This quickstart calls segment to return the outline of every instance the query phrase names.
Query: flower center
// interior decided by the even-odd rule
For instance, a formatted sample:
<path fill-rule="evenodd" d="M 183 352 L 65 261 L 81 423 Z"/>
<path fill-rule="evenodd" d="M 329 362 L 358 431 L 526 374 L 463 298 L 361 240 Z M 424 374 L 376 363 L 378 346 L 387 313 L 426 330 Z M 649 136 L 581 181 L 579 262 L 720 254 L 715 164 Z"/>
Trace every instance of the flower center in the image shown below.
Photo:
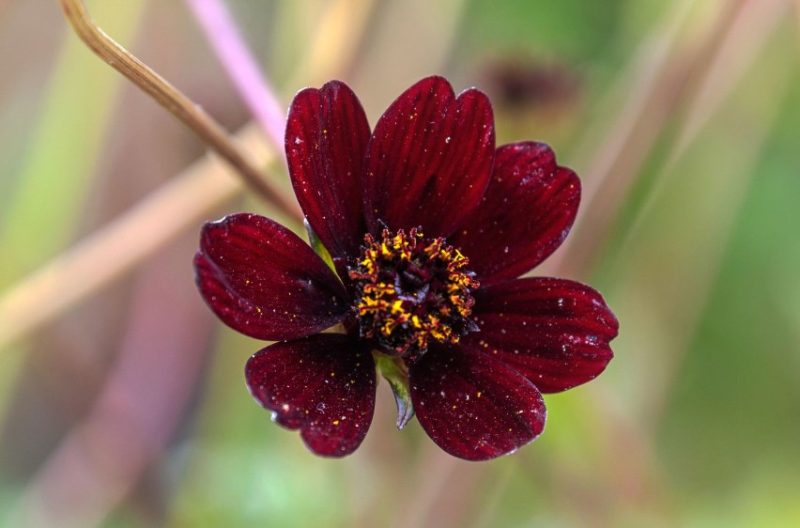
<path fill-rule="evenodd" d="M 432 340 L 441 343 L 457 343 L 462 336 L 477 329 L 477 325 L 469 318 L 474 302 L 472 291 L 479 286 L 474 274 L 466 269 L 469 260 L 457 249 L 447 244 L 443 238 L 426 239 L 421 230 L 413 228 L 407 233 L 402 229 L 393 234 L 385 228 L 379 241 L 367 233 L 360 259 L 349 269 L 349 277 L 353 280 L 356 292 L 354 307 L 361 337 L 373 339 L 389 354 L 407 356 L 425 353 Z"/>

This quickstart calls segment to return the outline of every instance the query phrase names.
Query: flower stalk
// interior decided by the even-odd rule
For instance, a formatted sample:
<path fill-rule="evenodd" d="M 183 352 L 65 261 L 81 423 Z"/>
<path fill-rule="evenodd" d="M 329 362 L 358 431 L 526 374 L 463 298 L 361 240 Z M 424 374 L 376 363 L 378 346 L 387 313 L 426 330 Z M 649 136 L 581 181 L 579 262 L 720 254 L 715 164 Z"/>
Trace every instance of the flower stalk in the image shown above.
<path fill-rule="evenodd" d="M 252 165 L 246 156 L 231 140 L 227 131 L 198 105 L 106 34 L 91 19 L 82 0 L 59 0 L 67 20 L 80 38 L 90 49 L 107 63 L 122 74 L 187 126 L 216 153 L 235 169 L 247 184 L 282 213 L 298 221 L 303 217 L 296 204 L 285 197 L 264 180 L 260 171 Z"/>

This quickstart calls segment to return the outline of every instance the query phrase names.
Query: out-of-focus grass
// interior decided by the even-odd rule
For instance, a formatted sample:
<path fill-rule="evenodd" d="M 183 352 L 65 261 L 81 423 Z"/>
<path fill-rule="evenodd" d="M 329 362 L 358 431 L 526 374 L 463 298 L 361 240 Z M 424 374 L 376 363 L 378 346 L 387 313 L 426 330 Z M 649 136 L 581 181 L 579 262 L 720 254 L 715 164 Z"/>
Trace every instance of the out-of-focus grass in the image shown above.
<path fill-rule="evenodd" d="M 115 95 L 122 84 L 120 77 L 110 75 L 107 66 L 87 55 L 86 47 L 71 35 L 65 33 L 63 50 L 49 82 L 49 87 L 23 166 L 15 176 L 9 204 L 1 214 L 3 221 L 0 231 L 0 243 L 6 254 L 0 276 L 0 285 L 7 286 L 10 280 L 28 272 L 67 243 L 81 217 L 81 206 L 92 180 L 94 164 L 101 153 Z M 96 16 L 121 43 L 129 41 L 138 24 L 138 18 L 144 6 L 143 2 L 125 2 L 113 3 L 96 1 L 89 4 Z"/>
<path fill-rule="evenodd" d="M 708 306 L 684 366 L 676 380 L 674 400 L 667 418 L 662 442 L 677 480 L 685 483 L 686 498 L 701 502 L 710 498 L 725 501 L 728 497 L 746 493 L 751 486 L 762 487 L 772 479 L 777 492 L 782 485 L 792 489 L 800 488 L 800 452 L 796 449 L 800 438 L 800 388 L 798 381 L 797 311 L 798 279 L 785 271 L 800 269 L 800 246 L 795 230 L 800 220 L 796 200 L 800 193 L 800 155 L 791 140 L 800 125 L 798 79 L 797 70 L 784 72 L 791 90 L 788 96 L 776 102 L 780 112 L 756 167 Z M 771 47 L 774 65 L 778 46 Z M 759 85 L 771 79 L 762 74 Z M 751 101 L 758 100 L 758 93 L 750 93 Z M 793 35 L 779 41 L 785 45 Z M 758 507 L 755 502 L 745 501 L 749 506 Z"/>
<path fill-rule="evenodd" d="M 9 157 L 18 155 L 17 149 L 22 149 L 21 160 L 13 173 L 4 173 L 3 178 L 0 217 L 0 243 L 4 255 L 0 270 L 0 292 L 70 243 L 82 218 L 82 206 L 94 176 L 93 168 L 102 151 L 116 94 L 122 85 L 121 79 L 108 75 L 108 67 L 88 56 L 84 46 L 65 31 L 63 41 L 37 112 L 28 107 L 29 118 L 22 116 L 15 122 L 8 122 L 2 136 L 27 137 L 28 144 L 2 143 L 0 153 L 6 148 Z M 144 2 L 126 2 L 115 5 L 105 2 L 94 1 L 88 3 L 110 32 L 123 42 L 129 41 L 138 25 L 139 16 L 144 6 Z M 4 361 L 0 362 L 0 421 L 5 415 L 9 391 L 14 388 L 15 377 L 24 358 L 24 346 L 20 345 L 13 350 L 4 350 Z M 36 46 L 36 31 L 47 31 L 47 27 L 34 27 L 27 34 L 19 28 L 7 29 L 18 34 L 18 46 Z M 7 486 L 0 473 L 0 488 Z M 0 14 L 10 17 L 16 14 L 7 11 Z"/>
<path fill-rule="evenodd" d="M 557 6 L 523 0 L 514 0 L 503 2 L 495 2 L 491 0 L 472 0 L 466 11 L 463 34 L 465 47 L 461 52 L 473 54 L 494 50 L 531 53 L 577 61 L 607 57 L 608 51 L 621 43 L 617 32 L 625 22 L 626 2 L 619 0 L 612 0 L 604 2 L 586 2 L 582 0 L 561 0 Z M 644 2 L 651 4 L 647 12 L 650 17 L 665 7 L 655 2 Z"/>
<path fill-rule="evenodd" d="M 671 157 L 688 111 L 684 100 L 659 133 L 616 223 L 593 281 L 620 317 L 621 331 L 609 371 L 587 387 L 547 397 L 549 416 L 545 435 L 515 455 L 482 465 L 452 461 L 435 449 L 416 424 L 399 433 L 393 430 L 392 403 L 383 394 L 371 433 L 357 454 L 338 462 L 309 455 L 296 434 L 282 430 L 248 396 L 242 378 L 244 360 L 262 345 L 221 328 L 206 384 L 182 433 L 136 494 L 119 509 L 111 524 L 138 527 L 157 515 L 173 526 L 266 525 L 285 526 L 405 526 L 404 520 L 436 526 L 796 526 L 800 515 L 793 491 L 800 488 L 800 390 L 798 386 L 800 329 L 800 243 L 795 231 L 800 223 L 800 151 L 796 149 L 800 117 L 800 76 L 794 22 L 787 17 L 768 37 L 767 43 L 684 152 Z M 496 2 L 474 0 L 439 4 L 434 16 L 453 16 L 435 27 L 419 19 L 421 3 L 397 0 L 379 5 L 356 69 L 349 73 L 375 122 L 377 112 L 405 87 L 401 83 L 440 68 L 453 75 L 457 89 L 486 82 L 483 67 L 494 59 L 513 57 L 525 64 L 554 63 L 575 75 L 580 89 L 557 112 L 546 105 L 522 112 L 496 99 L 498 136 L 505 141 L 532 137 L 553 143 L 565 165 L 591 160 L 629 93 L 617 93 L 627 64 L 668 14 L 673 3 L 628 1 Z M 125 124 L 108 122 L 118 78 L 73 41 L 65 51 L 48 87 L 23 165 L 0 188 L 12 191 L 1 232 L 17 263 L 0 270 L 1 286 L 64 245 L 75 230 L 107 127 Z M 279 86 L 311 39 L 312 17 L 325 2 L 279 2 L 266 7 L 240 0 L 230 2 Z M 93 3 L 93 14 L 114 36 L 126 41 L 143 3 Z M 695 48 L 718 14 L 735 2 L 697 3 L 679 42 L 688 53 Z M 8 497 L 16 497 L 26 482 L 4 481 Z M 696 71 L 686 94 L 702 75 Z"/>
<path fill-rule="evenodd" d="M 48 84 L 48 89 L 41 104 L 42 109 L 33 125 L 23 120 L 12 125 L 23 131 L 31 126 L 30 144 L 25 146 L 24 160 L 16 173 L 8 178 L 6 199 L 0 215 L 0 246 L 5 254 L 0 271 L 0 290 L 30 271 L 70 243 L 82 218 L 82 207 L 94 176 L 93 167 L 101 153 L 116 95 L 122 85 L 121 79 L 108 75 L 108 67 L 86 55 L 85 46 L 65 33 L 64 43 Z M 109 30 L 123 42 L 128 41 L 136 29 L 144 3 L 130 2 L 114 6 L 106 2 L 91 2 L 91 6 Z M 11 350 L 0 365 L 0 419 L 5 414 L 7 392 L 11 389 L 22 358 L 22 350 Z"/>

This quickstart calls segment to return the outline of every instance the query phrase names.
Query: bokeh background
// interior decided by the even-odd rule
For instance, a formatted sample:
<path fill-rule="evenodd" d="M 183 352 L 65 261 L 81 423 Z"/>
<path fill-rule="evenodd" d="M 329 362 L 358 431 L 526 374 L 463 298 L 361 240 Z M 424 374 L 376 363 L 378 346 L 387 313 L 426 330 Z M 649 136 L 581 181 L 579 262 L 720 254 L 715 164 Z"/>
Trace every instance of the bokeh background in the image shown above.
<path fill-rule="evenodd" d="M 607 373 L 586 386 L 549 397 L 546 434 L 514 455 L 479 465 L 450 458 L 429 441 L 415 422 L 398 433 L 389 388 L 382 383 L 371 433 L 356 454 L 338 461 L 311 456 L 295 433 L 275 427 L 243 387 L 243 364 L 262 345 L 217 324 L 194 289 L 191 262 L 201 222 L 236 210 L 258 211 L 282 219 L 219 164 L 208 161 L 198 138 L 86 49 L 69 29 L 55 0 L 0 0 L 0 523 L 9 526 L 345 526 L 349 527 L 800 526 L 800 2 L 785 0 L 440 0 L 227 0 L 227 5 L 285 108 L 298 89 L 338 77 L 355 87 L 373 124 L 384 108 L 413 81 L 432 72 L 447 75 L 458 91 L 475 84 L 494 100 L 499 143 L 520 139 L 546 140 L 585 182 L 581 215 L 566 244 L 537 272 L 586 280 L 603 292 L 622 324 Z M 183 0 L 92 0 L 86 3 L 99 25 L 234 131 L 252 118 Z M 244 142 L 276 186 L 290 192 L 280 154 L 250 125 Z"/>

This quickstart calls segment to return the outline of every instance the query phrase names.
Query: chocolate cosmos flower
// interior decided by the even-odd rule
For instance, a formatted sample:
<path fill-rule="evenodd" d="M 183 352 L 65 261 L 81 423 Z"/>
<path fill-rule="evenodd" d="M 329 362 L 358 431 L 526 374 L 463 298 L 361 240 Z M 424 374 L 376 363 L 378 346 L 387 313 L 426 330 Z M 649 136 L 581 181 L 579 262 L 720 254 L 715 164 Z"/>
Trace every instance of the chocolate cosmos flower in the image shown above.
<path fill-rule="evenodd" d="M 308 448 L 323 456 L 346 456 L 363 441 L 373 417 L 377 362 L 407 376 L 407 390 L 421 426 L 442 449 L 463 459 L 482 460 L 508 453 L 536 438 L 543 430 L 546 412 L 541 394 L 562 391 L 591 380 L 602 372 L 613 355 L 608 342 L 617 335 L 618 323 L 598 292 L 584 285 L 559 278 L 516 278 L 541 262 L 560 245 L 573 223 L 580 198 L 580 183 L 574 172 L 558 165 L 549 146 L 529 141 L 496 147 L 492 109 L 485 94 L 470 88 L 456 97 L 447 80 L 430 76 L 408 89 L 383 114 L 372 133 L 359 100 L 344 83 L 333 81 L 318 89 L 303 89 L 292 102 L 284 140 L 292 184 L 313 235 L 327 251 L 315 250 L 282 225 L 254 214 L 236 214 L 204 226 L 195 263 L 200 291 L 212 310 L 229 326 L 253 338 L 277 341 L 249 358 L 245 378 L 254 397 L 286 428 L 299 429 Z M 335 326 L 339 333 L 319 333 Z"/>

